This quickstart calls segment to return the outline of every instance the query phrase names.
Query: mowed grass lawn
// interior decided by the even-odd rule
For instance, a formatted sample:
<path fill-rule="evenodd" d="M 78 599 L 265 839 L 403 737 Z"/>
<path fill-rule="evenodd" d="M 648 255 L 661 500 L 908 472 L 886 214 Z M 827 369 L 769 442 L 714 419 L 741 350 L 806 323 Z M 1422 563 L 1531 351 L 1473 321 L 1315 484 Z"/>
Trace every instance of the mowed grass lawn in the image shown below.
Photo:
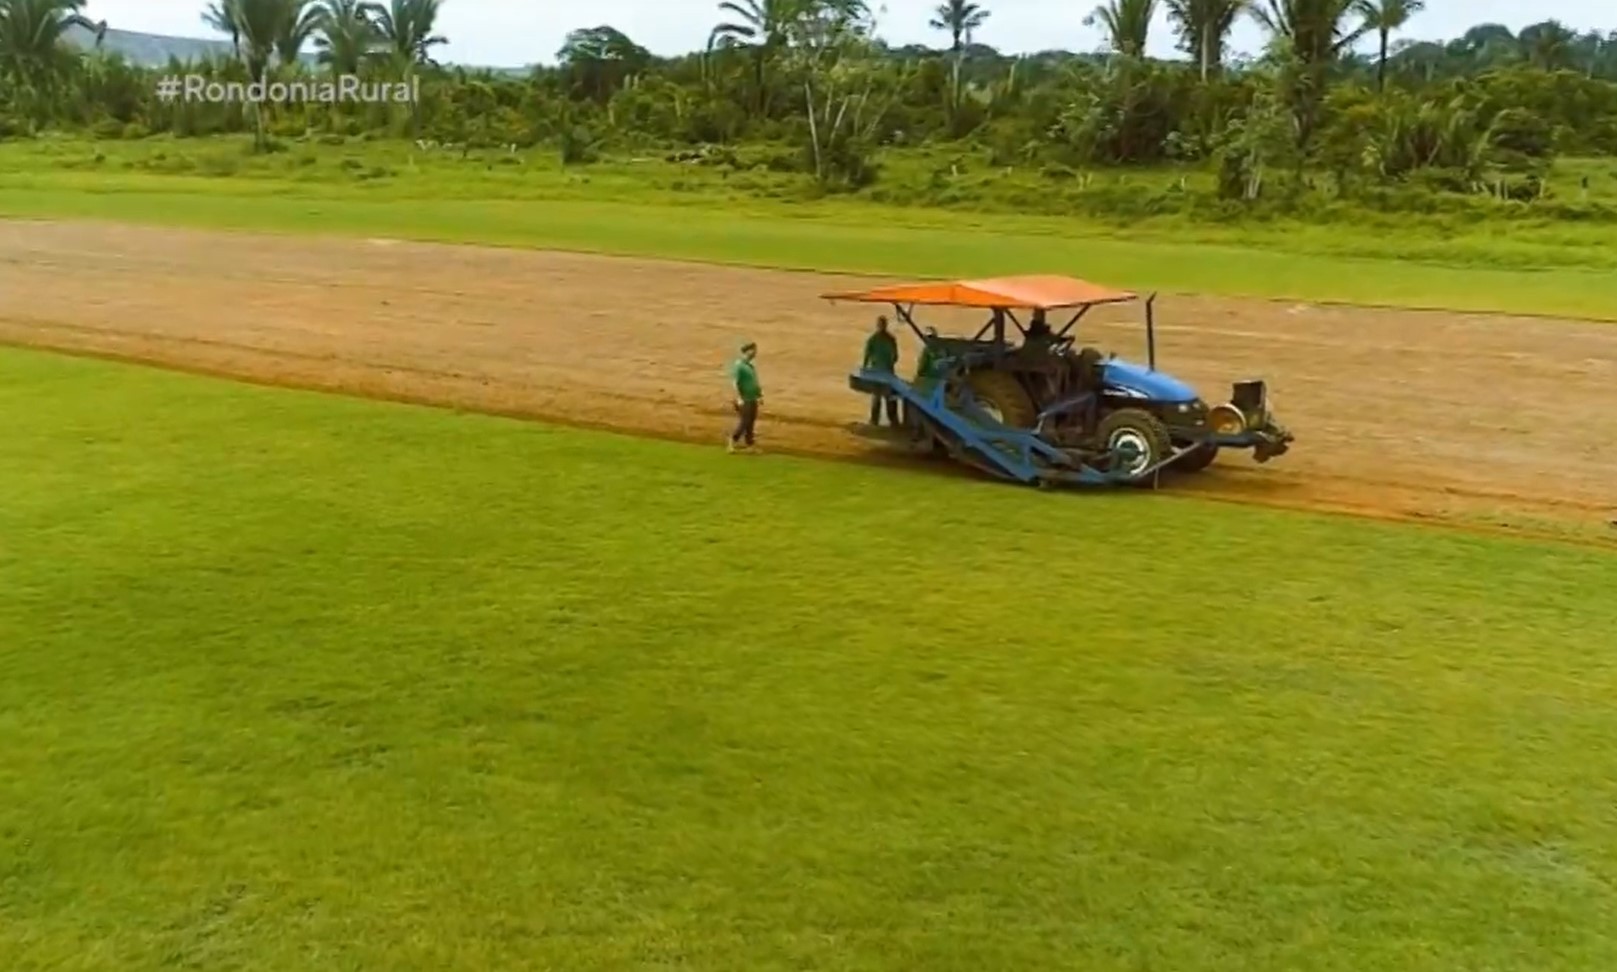
<path fill-rule="evenodd" d="M 766 969 L 1603 970 L 1617 967 L 1616 560 L 1601 553 L 1142 495 L 1078 496 L 550 429 L 532 424 L 249 387 L 122 366 L 6 350 L 0 374 L 0 953 L 8 970 Z"/>

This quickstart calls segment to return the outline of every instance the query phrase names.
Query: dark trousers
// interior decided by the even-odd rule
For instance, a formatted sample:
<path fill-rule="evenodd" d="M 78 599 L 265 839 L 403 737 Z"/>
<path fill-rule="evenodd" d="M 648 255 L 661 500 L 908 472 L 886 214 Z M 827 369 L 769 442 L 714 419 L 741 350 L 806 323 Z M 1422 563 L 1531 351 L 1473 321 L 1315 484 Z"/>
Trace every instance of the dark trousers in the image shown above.
<path fill-rule="evenodd" d="M 756 401 L 743 401 L 737 406 L 738 422 L 736 427 L 731 436 L 731 442 L 736 443 L 744 443 L 749 446 L 755 444 L 755 427 L 760 403 Z"/>
<path fill-rule="evenodd" d="M 895 397 L 891 397 L 881 394 L 874 394 L 872 398 L 870 413 L 870 425 L 879 427 L 883 401 L 886 403 L 886 411 L 890 426 L 897 428 L 900 424 L 900 417 L 899 400 Z"/>

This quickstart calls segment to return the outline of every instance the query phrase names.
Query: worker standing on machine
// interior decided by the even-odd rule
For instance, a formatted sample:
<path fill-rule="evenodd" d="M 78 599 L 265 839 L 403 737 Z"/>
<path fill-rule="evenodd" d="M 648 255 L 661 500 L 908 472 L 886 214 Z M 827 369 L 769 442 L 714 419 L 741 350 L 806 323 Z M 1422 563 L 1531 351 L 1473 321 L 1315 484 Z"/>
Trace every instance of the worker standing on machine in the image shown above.
<path fill-rule="evenodd" d="M 938 335 L 936 328 L 929 326 L 926 330 L 926 336 L 917 366 L 916 382 L 938 377 L 938 370 L 937 355 L 933 348 L 932 339 L 936 339 Z"/>
<path fill-rule="evenodd" d="M 894 374 L 899 358 L 899 349 L 896 339 L 889 331 L 889 323 L 886 316 L 878 316 L 876 328 L 865 344 L 862 366 L 864 370 L 890 374 Z M 872 395 L 869 425 L 879 428 L 882 409 L 884 401 L 890 427 L 897 428 L 900 424 L 898 400 L 885 392 L 877 392 Z"/>

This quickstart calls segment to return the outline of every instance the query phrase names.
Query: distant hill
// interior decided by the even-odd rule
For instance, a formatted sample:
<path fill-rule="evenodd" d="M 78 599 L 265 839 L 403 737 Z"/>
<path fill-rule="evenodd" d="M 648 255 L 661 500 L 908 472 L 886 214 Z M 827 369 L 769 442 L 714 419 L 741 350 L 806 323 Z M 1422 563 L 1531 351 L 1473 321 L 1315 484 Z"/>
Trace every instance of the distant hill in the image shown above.
<path fill-rule="evenodd" d="M 109 28 L 102 44 L 106 52 L 120 54 L 131 64 L 144 67 L 162 67 L 173 58 L 186 62 L 232 55 L 232 47 L 228 40 L 209 40 L 142 33 Z M 64 40 L 74 46 L 88 50 L 94 47 L 94 33 L 81 27 L 70 27 L 64 34 Z"/>

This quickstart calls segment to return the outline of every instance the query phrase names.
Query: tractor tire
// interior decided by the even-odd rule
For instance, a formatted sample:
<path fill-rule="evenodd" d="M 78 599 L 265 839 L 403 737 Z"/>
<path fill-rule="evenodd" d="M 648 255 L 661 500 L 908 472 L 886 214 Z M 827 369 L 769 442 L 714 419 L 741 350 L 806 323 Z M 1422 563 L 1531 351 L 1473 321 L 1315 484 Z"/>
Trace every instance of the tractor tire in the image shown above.
<path fill-rule="evenodd" d="M 965 380 L 981 408 L 1001 424 L 1011 428 L 1022 429 L 1032 428 L 1037 419 L 1037 412 L 1031 397 L 1012 374 L 1000 371 L 984 370 L 970 373 Z"/>
<path fill-rule="evenodd" d="M 1135 456 L 1121 460 L 1117 470 L 1129 476 L 1133 484 L 1148 486 L 1153 484 L 1155 476 L 1138 479 L 1141 472 L 1158 464 L 1172 454 L 1173 449 L 1170 434 L 1166 426 L 1158 417 L 1143 409 L 1125 408 L 1108 414 L 1098 426 L 1097 437 L 1102 447 L 1111 452 L 1130 445 L 1136 452 Z"/>
<path fill-rule="evenodd" d="M 1187 474 L 1199 473 L 1209 467 L 1216 459 L 1220 451 L 1218 446 L 1209 444 L 1199 447 L 1183 456 L 1169 467 L 1176 473 Z"/>

